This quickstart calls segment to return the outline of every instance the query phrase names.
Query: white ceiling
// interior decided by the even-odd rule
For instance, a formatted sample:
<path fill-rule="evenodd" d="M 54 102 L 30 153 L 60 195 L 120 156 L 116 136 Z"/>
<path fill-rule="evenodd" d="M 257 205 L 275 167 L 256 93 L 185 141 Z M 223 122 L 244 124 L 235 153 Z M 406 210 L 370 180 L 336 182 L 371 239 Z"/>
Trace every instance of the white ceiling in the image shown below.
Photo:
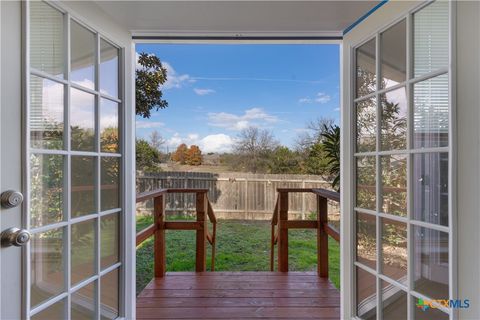
<path fill-rule="evenodd" d="M 198 1 L 97 1 L 97 5 L 107 14 L 118 23 L 124 26 L 135 35 L 162 35 L 223 34 L 228 36 L 261 34 L 270 35 L 280 34 L 285 35 L 341 36 L 345 29 L 379 3 L 379 1 L 344 1 L 340 0 L 334 1 Z"/>

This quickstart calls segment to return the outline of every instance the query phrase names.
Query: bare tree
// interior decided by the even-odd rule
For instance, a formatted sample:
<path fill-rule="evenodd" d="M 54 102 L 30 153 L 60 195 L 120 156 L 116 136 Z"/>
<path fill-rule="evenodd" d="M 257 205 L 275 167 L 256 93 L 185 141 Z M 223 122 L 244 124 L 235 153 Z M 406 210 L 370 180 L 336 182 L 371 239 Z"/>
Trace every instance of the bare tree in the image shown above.
<path fill-rule="evenodd" d="M 151 147 L 155 148 L 156 150 L 160 151 L 160 148 L 166 141 L 157 130 L 154 130 L 150 135 L 150 143 Z"/>
<path fill-rule="evenodd" d="M 250 127 L 241 131 L 237 138 L 233 148 L 235 153 L 237 156 L 239 164 L 243 169 L 254 173 L 267 170 L 269 158 L 274 150 L 279 146 L 279 142 L 275 138 L 272 131 L 260 129 L 256 127 Z"/>
<path fill-rule="evenodd" d="M 322 142 L 323 138 L 323 134 L 326 132 L 324 128 L 329 128 L 335 124 L 335 120 L 331 118 L 319 117 L 306 123 L 306 131 L 300 133 L 295 140 L 295 149 L 299 152 L 304 153 L 308 152 L 311 147 L 318 142 Z"/>

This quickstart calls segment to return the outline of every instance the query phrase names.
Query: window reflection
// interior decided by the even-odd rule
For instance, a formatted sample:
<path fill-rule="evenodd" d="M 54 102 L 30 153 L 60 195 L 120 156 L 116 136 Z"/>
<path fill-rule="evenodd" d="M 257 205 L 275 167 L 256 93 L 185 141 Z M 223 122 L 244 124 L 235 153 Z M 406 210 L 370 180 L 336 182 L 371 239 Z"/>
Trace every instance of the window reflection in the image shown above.
<path fill-rule="evenodd" d="M 120 159 L 116 157 L 105 157 L 101 159 L 101 210 L 103 211 L 120 207 L 119 202 L 119 181 Z"/>
<path fill-rule="evenodd" d="M 119 152 L 119 145 L 118 114 L 119 112 L 118 107 L 118 103 L 112 101 L 107 99 L 102 98 L 100 108 L 100 137 L 101 151 L 115 153 Z"/>
<path fill-rule="evenodd" d="M 96 210 L 95 191 L 95 158 L 91 157 L 72 156 L 71 159 L 71 213 L 72 217 L 77 217 L 83 215 L 94 213 Z"/>
<path fill-rule="evenodd" d="M 71 315 L 72 319 L 77 320 L 89 320 L 95 318 L 96 304 L 95 306 L 96 286 L 96 280 L 78 290 L 72 294 L 71 299 Z"/>
<path fill-rule="evenodd" d="M 380 35 L 381 44 L 381 87 L 386 88 L 402 82 L 406 80 L 406 23 L 404 19 Z"/>
<path fill-rule="evenodd" d="M 87 221 L 74 224 L 71 228 L 71 281 L 73 285 L 92 276 L 96 272 L 95 263 L 95 255 L 96 231 L 95 233 L 96 220 L 87 220 Z"/>
<path fill-rule="evenodd" d="M 357 73 L 356 82 L 356 97 L 361 97 L 373 93 L 376 89 L 376 49 L 375 38 L 374 38 L 358 48 L 356 51 L 356 75 Z"/>
<path fill-rule="evenodd" d="M 417 220 L 448 226 L 448 153 L 429 153 L 427 154 L 415 154 L 413 157 L 413 217 Z"/>
<path fill-rule="evenodd" d="M 72 81 L 80 85 L 91 89 L 95 89 L 95 45 L 95 35 L 91 32 L 76 22 L 71 20 L 71 72 L 70 76 Z"/>
<path fill-rule="evenodd" d="M 380 156 L 382 179 L 381 191 L 382 203 L 382 212 L 402 216 L 406 216 L 407 212 L 407 155 L 393 155 L 391 156 Z"/>
<path fill-rule="evenodd" d="M 414 290 L 428 297 L 435 299 L 449 299 L 449 248 L 448 233 L 443 232 L 422 227 L 414 226 L 413 231 L 413 248 L 414 252 L 413 261 Z"/>
<path fill-rule="evenodd" d="M 383 319 L 390 320 L 403 320 L 408 319 L 408 310 L 407 301 L 408 303 L 407 293 L 400 289 L 384 281 L 381 281 L 382 293 L 382 311 Z"/>
<path fill-rule="evenodd" d="M 382 273 L 390 278 L 406 285 L 407 281 L 407 227 L 405 223 L 400 222 L 393 220 L 382 218 Z"/>
<path fill-rule="evenodd" d="M 449 118 L 449 102 L 448 75 L 445 74 L 428 80 L 417 83 L 414 86 L 414 133 L 413 142 L 415 148 L 426 148 L 443 147 L 448 146 Z"/>
<path fill-rule="evenodd" d="M 71 149 L 78 151 L 94 151 L 95 147 L 95 98 L 92 94 L 72 88 L 71 91 L 71 109 L 70 113 L 71 137 Z"/>
<path fill-rule="evenodd" d="M 103 93 L 113 97 L 117 97 L 118 95 L 118 49 L 107 42 L 103 38 L 100 41 L 100 91 Z"/>
<path fill-rule="evenodd" d="M 376 210 L 376 191 L 375 178 L 376 176 L 375 157 L 357 157 L 356 170 L 357 181 L 356 188 L 356 206 L 360 208 L 368 209 L 372 210 Z"/>
<path fill-rule="evenodd" d="M 376 269 L 377 254 L 376 249 L 376 217 L 372 215 L 357 212 L 356 215 L 357 219 L 356 222 L 356 243 L 357 261 L 373 269 Z"/>
<path fill-rule="evenodd" d="M 376 122 L 377 117 L 376 102 L 374 98 L 370 98 L 356 103 L 356 119 L 357 135 L 356 140 L 357 148 L 356 152 L 370 152 L 376 150 L 376 131 L 377 127 Z"/>
<path fill-rule="evenodd" d="M 403 87 L 380 95 L 381 113 L 381 150 L 403 150 L 407 148 L 406 138 L 407 126 L 407 103 L 405 87 Z"/>
<path fill-rule="evenodd" d="M 356 266 L 356 286 L 357 308 L 357 315 L 363 319 L 368 320 L 372 320 L 376 319 L 376 308 L 377 304 L 376 293 L 376 277 L 360 268 Z"/>
<path fill-rule="evenodd" d="M 118 268 L 101 277 L 101 301 L 100 319 L 105 320 L 116 319 L 119 314 L 119 289 L 118 285 L 119 281 L 119 275 Z"/>
<path fill-rule="evenodd" d="M 41 149 L 63 149 L 64 115 L 64 85 L 53 81 L 32 75 L 30 78 L 30 119 L 29 123 L 30 129 L 31 147 Z"/>

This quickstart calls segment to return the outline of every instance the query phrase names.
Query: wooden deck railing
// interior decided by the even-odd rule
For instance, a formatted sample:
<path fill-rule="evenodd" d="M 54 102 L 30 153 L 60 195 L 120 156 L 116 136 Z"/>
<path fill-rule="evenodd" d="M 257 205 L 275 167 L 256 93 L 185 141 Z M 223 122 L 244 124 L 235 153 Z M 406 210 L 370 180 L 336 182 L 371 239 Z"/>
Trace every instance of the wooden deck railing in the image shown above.
<path fill-rule="evenodd" d="M 277 188 L 278 195 L 271 223 L 271 254 L 270 259 L 271 271 L 274 271 L 275 245 L 278 245 L 278 271 L 283 272 L 288 272 L 288 229 L 317 229 L 317 271 L 320 277 L 328 277 L 328 236 L 330 236 L 338 242 L 340 241 L 340 237 L 339 233 L 335 228 L 328 224 L 328 199 L 340 203 L 340 193 L 323 189 L 307 188 Z M 312 193 L 316 195 L 317 201 L 317 220 L 288 220 L 289 193 Z"/>
<path fill-rule="evenodd" d="M 215 265 L 216 225 L 217 223 L 215 215 L 207 196 L 208 189 L 158 189 L 156 190 L 138 194 L 136 198 L 137 203 L 152 199 L 154 202 L 154 212 L 153 210 L 154 223 L 136 234 L 136 244 L 137 246 L 152 236 L 154 237 L 154 271 L 155 277 L 164 277 L 166 269 L 165 230 L 196 230 L 196 265 L 195 270 L 202 273 L 206 268 L 206 240 L 212 246 L 211 265 L 211 271 L 214 271 Z M 167 193 L 191 193 L 196 194 L 196 221 L 165 221 L 165 198 Z M 213 226 L 212 233 L 209 233 L 208 229 L 207 216 Z"/>

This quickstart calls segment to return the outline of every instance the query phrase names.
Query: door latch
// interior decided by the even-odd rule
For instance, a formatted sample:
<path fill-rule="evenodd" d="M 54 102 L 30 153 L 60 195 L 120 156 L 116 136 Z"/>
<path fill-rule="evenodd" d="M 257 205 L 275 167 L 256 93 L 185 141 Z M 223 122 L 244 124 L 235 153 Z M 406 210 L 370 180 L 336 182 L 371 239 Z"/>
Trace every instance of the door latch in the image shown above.
<path fill-rule="evenodd" d="M 1 243 L 2 247 L 16 246 L 18 247 L 23 246 L 27 243 L 28 243 L 31 237 L 31 236 L 30 232 L 25 229 L 21 229 L 14 227 L 13 227 L 3 231 L 0 235 L 1 239 Z"/>

